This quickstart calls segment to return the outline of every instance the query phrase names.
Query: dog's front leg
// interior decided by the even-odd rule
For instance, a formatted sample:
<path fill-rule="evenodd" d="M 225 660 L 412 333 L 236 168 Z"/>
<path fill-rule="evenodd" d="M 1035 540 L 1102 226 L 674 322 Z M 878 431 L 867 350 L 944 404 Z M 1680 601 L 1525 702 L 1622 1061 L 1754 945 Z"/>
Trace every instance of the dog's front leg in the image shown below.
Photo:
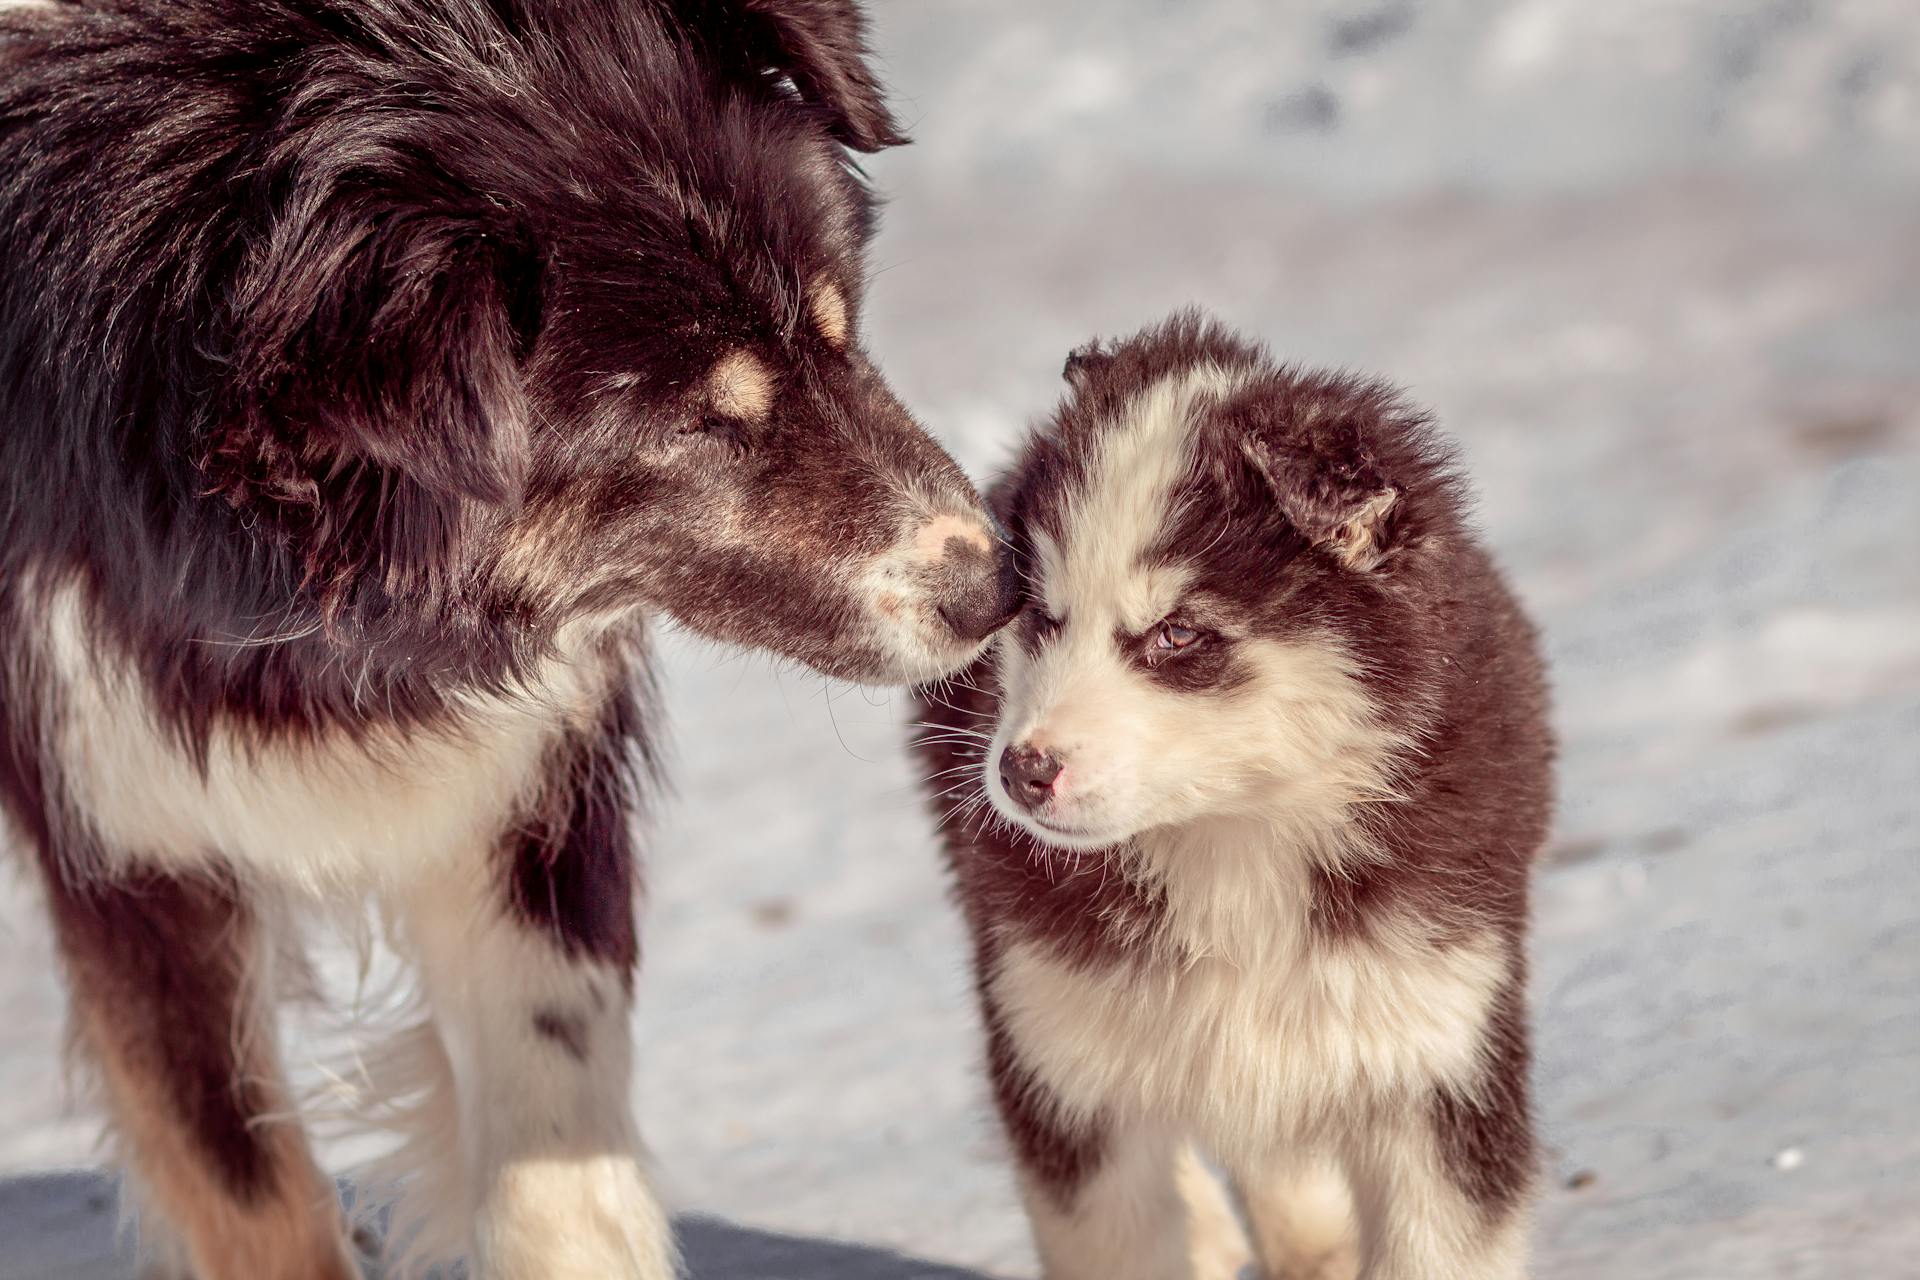
<path fill-rule="evenodd" d="M 634 870 L 627 790 L 618 760 L 623 743 L 611 735 L 607 740 L 572 744 L 553 762 L 541 801 L 459 883 L 425 882 L 406 906 L 406 928 L 452 1068 L 460 1122 L 460 1149 L 472 1211 L 471 1248 L 475 1280 L 669 1280 L 675 1271 L 670 1224 L 649 1186 L 629 1101 L 632 1055 L 629 1024 L 635 961 Z"/>

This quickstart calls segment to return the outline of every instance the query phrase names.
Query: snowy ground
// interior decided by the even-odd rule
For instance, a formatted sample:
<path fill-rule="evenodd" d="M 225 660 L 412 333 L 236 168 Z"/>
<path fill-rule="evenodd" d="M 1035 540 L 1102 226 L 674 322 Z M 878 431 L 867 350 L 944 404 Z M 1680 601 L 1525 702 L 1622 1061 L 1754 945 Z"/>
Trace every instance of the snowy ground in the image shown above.
<path fill-rule="evenodd" d="M 1360 366 L 1398 378 L 1463 440 L 1481 489 L 1483 524 L 1549 635 L 1565 749 L 1563 820 L 1537 895 L 1538 1089 L 1551 1159 L 1536 1239 L 1541 1276 L 1678 1280 L 1912 1277 L 1920 1252 L 1920 502 L 1920 11 L 1910 0 L 1565 0 L 1297 5 L 1265 0 L 902 0 L 878 6 L 878 38 L 916 145 L 872 165 L 892 199 L 870 314 L 871 339 L 903 394 L 970 467 L 984 473 L 1051 398 L 1067 347 L 1201 300 L 1298 359 Z M 692 1226 L 689 1252 L 702 1279 L 950 1277 L 936 1262 L 1011 1278 L 1032 1264 L 983 1104 L 958 937 L 899 745 L 895 701 L 676 641 L 667 660 L 679 790 L 656 827 L 636 1097 L 676 1204 L 717 1219 Z M 88 1123 L 60 1112 L 58 986 L 25 893 L 0 893 L 0 1279 L 117 1280 L 99 1183 L 47 1172 L 89 1162 Z"/>

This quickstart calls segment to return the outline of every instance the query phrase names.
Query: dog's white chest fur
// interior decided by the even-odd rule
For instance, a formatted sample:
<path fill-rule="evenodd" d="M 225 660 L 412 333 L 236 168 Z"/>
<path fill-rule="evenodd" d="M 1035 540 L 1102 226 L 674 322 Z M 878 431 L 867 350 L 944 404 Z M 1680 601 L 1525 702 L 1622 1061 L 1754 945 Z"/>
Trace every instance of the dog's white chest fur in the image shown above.
<path fill-rule="evenodd" d="M 1026 1064 L 1074 1114 L 1117 1113 L 1145 1123 L 1190 1131 L 1224 1159 L 1257 1158 L 1280 1147 L 1312 1142 L 1315 1128 L 1335 1112 L 1471 1077 L 1486 1011 L 1506 969 L 1493 939 L 1483 937 L 1442 949 L 1414 941 L 1305 941 L 1280 928 L 1278 943 L 1245 959 L 1199 954 L 1178 963 L 1158 958 L 1138 966 L 1075 966 L 1040 944 L 1020 941 L 1005 951 L 992 989 Z"/>
<path fill-rule="evenodd" d="M 605 673 L 596 667 L 554 663 L 541 685 L 509 698 L 476 700 L 455 730 L 324 737 L 259 743 L 216 729 L 203 769 L 162 725 L 141 682 L 90 635 L 76 589 L 55 593 L 41 652 L 48 683 L 48 728 L 71 803 L 113 857 L 135 856 L 165 865 L 188 866 L 218 858 L 291 887 L 317 894 L 362 889 L 413 877 L 447 858 L 470 857 L 490 847 L 540 773 L 543 756 L 566 724 L 586 713 L 605 691 Z"/>

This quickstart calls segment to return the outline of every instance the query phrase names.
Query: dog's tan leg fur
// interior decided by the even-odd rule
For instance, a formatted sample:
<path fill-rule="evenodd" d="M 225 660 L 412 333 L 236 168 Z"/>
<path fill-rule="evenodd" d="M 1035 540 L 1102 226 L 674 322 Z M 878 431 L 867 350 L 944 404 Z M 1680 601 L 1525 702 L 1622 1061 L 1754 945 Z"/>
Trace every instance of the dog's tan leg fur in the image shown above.
<path fill-rule="evenodd" d="M 123 1155 L 144 1190 L 147 1231 L 184 1259 L 196 1280 L 351 1280 L 360 1275 L 349 1254 L 334 1186 L 315 1165 L 293 1113 L 275 1049 L 270 1012 L 252 980 L 258 929 L 243 900 L 231 889 L 148 876 L 129 888 L 107 885 L 53 889 L 57 933 L 70 976 L 75 1046 L 98 1070 Z M 130 912 L 148 921 L 152 931 L 129 930 Z"/>

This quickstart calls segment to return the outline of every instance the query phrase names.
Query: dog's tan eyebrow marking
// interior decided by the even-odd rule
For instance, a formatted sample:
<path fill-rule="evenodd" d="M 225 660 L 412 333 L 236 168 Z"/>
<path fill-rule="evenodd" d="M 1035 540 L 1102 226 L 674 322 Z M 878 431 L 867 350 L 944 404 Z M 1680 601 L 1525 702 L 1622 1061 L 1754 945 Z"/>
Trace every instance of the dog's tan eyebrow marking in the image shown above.
<path fill-rule="evenodd" d="M 845 346 L 849 336 L 849 318 L 845 295 L 836 283 L 823 277 L 810 288 L 808 298 L 814 324 L 822 336 L 836 348 Z"/>
<path fill-rule="evenodd" d="M 771 407 L 773 394 L 773 379 L 765 365 L 749 351 L 739 350 L 726 355 L 713 366 L 708 379 L 710 405 L 713 411 L 743 420 L 758 421 L 766 417 Z"/>

